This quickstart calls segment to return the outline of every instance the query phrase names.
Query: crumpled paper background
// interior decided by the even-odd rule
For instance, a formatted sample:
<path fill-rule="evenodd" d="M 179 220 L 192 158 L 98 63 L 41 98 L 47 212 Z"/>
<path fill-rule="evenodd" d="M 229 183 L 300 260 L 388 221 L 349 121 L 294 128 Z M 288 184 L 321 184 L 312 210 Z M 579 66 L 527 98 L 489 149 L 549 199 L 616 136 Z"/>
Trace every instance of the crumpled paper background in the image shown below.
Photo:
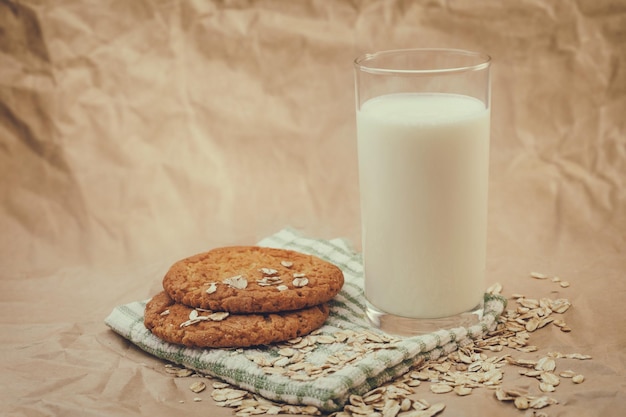
<path fill-rule="evenodd" d="M 571 364 L 588 378 L 582 385 L 562 384 L 555 395 L 562 403 L 547 410 L 551 416 L 622 416 L 626 407 L 625 369 L 626 327 L 623 308 L 626 286 L 626 3 L 616 0 L 581 0 L 573 2 L 415 1 L 115 1 L 0 1 L 0 381 L 0 410 L 7 415 L 83 414 L 148 415 L 228 415 L 232 412 L 214 406 L 209 399 L 194 404 L 186 381 L 164 375 L 162 364 L 112 334 L 101 321 L 115 305 L 153 296 L 168 265 L 181 258 L 219 245 L 254 243 L 288 225 L 316 238 L 348 238 L 358 249 L 360 238 L 352 60 L 363 52 L 410 47 L 451 47 L 484 51 L 493 56 L 493 99 L 487 283 L 502 282 L 505 294 L 523 293 L 530 297 L 568 297 L 575 306 L 565 316 L 572 333 L 543 329 L 532 336 L 541 353 L 559 350 L 592 354 L 595 360 Z M 519 415 L 518 411 L 493 399 L 492 392 L 477 392 L 468 397 L 436 396 L 425 391 L 418 395 L 449 404 L 443 415 Z M 536 270 L 570 281 L 569 289 L 527 277 Z M 529 384 L 528 380 L 510 374 L 507 385 Z"/>

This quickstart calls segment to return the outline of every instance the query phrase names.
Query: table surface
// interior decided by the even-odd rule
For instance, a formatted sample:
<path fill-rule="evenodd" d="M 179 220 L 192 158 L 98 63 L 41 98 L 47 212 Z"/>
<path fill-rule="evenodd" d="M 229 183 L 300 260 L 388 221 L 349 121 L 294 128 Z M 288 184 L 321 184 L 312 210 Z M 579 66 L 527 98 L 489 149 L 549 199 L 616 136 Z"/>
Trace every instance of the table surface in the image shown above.
<path fill-rule="evenodd" d="M 623 416 L 626 411 L 626 328 L 623 307 L 626 294 L 626 115 L 626 10 L 617 3 L 589 1 L 549 4 L 528 2 L 509 6 L 485 2 L 317 2 L 116 2 L 95 5 L 73 0 L 48 5 L 33 0 L 0 4 L 0 149 L 0 412 L 12 416 L 65 415 L 193 415 L 230 416 L 234 411 L 214 405 L 209 390 L 196 395 L 189 390 L 190 379 L 167 375 L 164 362 L 146 354 L 111 331 L 103 321 L 115 306 L 149 297 L 160 291 L 163 274 L 178 259 L 219 246 L 253 243 L 287 226 L 314 238 L 345 238 L 360 251 L 359 202 L 356 156 L 352 59 L 363 52 L 410 47 L 452 47 L 486 51 L 493 56 L 492 124 L 487 269 L 486 285 L 501 282 L 504 294 L 569 299 L 573 306 L 562 316 L 572 330 L 566 333 L 551 325 L 532 333 L 530 343 L 539 348 L 522 356 L 533 360 L 552 352 L 589 354 L 591 361 L 558 360 L 557 371 L 571 368 L 586 376 L 582 385 L 563 381 L 551 395 L 560 402 L 542 410 L 550 416 Z M 447 404 L 443 416 L 519 416 L 525 413 L 495 399 L 493 391 L 482 387 L 466 397 L 431 393 L 424 383 L 413 396 Z M 507 366 L 502 386 L 537 391 L 536 383 Z M 570 282 L 569 287 L 529 277 L 535 271 Z"/>

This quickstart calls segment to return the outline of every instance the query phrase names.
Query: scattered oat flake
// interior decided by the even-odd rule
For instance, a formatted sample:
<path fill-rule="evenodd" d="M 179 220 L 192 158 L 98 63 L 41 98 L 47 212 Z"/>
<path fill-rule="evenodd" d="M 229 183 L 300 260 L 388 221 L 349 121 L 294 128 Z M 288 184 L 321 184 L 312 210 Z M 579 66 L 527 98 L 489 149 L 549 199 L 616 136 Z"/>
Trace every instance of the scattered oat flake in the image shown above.
<path fill-rule="evenodd" d="M 531 272 L 530 275 L 532 278 L 539 279 L 544 279 L 548 278 L 547 275 L 544 274 L 539 272 Z"/>
<path fill-rule="evenodd" d="M 160 313 L 161 316 L 165 316 L 170 314 L 170 310 L 168 309 L 167 309 Z"/>
<path fill-rule="evenodd" d="M 188 320 L 184 322 L 182 322 L 179 326 L 180 328 L 187 327 L 191 325 L 195 324 L 201 321 L 202 320 L 195 319 L 193 320 Z"/>
<path fill-rule="evenodd" d="M 536 365 L 534 369 L 544 371 L 548 371 L 550 372 L 555 370 L 556 368 L 556 363 L 554 359 L 550 357 L 543 357 L 538 360 Z"/>
<path fill-rule="evenodd" d="M 293 266 L 293 262 L 285 260 L 283 260 L 282 262 L 281 260 L 281 265 L 287 268 L 291 268 Z"/>
<path fill-rule="evenodd" d="M 232 404 L 233 401 L 242 399 L 249 394 L 247 391 L 234 389 L 229 387 L 226 388 L 216 389 L 211 392 L 211 395 L 214 400 L 219 403 L 225 403 L 225 405 Z"/>
<path fill-rule="evenodd" d="M 287 347 L 279 350 L 278 349 L 278 354 L 282 356 L 290 357 L 294 355 L 295 355 L 296 351 L 294 349 Z"/>
<path fill-rule="evenodd" d="M 500 387 L 498 387 L 495 391 L 495 395 L 498 400 L 503 401 L 513 401 L 515 398 L 520 397 L 525 395 L 521 392 L 514 390 L 510 389 L 506 390 Z"/>
<path fill-rule="evenodd" d="M 564 288 L 566 288 L 570 286 L 570 283 L 567 281 L 561 281 L 559 285 Z"/>
<path fill-rule="evenodd" d="M 538 397 L 530 398 L 529 405 L 530 408 L 536 409 L 540 409 L 553 404 L 558 404 L 558 401 L 552 398 L 545 396 L 541 396 L 543 397 Z"/>
<path fill-rule="evenodd" d="M 206 290 L 206 293 L 209 294 L 215 293 L 217 290 L 217 284 L 216 282 L 212 282 Z"/>
<path fill-rule="evenodd" d="M 294 286 L 295 287 L 302 287 L 306 286 L 309 282 L 309 280 L 305 277 L 296 277 L 292 282 L 292 283 Z"/>
<path fill-rule="evenodd" d="M 525 329 L 529 332 L 533 332 L 534 331 L 538 328 L 540 321 L 537 317 L 532 317 L 527 321 L 525 325 Z"/>
<path fill-rule="evenodd" d="M 221 321 L 225 319 L 229 316 L 229 313 L 227 312 L 216 312 L 211 314 L 207 317 L 212 321 Z"/>
<path fill-rule="evenodd" d="M 552 300 L 550 303 L 550 309 L 555 312 L 561 314 L 567 311 L 571 305 L 571 303 L 568 299 L 560 298 L 561 299 Z"/>
<path fill-rule="evenodd" d="M 585 378 L 584 375 L 580 374 L 579 374 L 572 376 L 572 382 L 576 384 L 580 384 L 580 383 L 584 382 Z"/>
<path fill-rule="evenodd" d="M 259 271 L 263 273 L 264 275 L 268 276 L 272 276 L 277 274 L 278 272 L 277 270 L 270 268 L 261 268 Z"/>
<path fill-rule="evenodd" d="M 176 373 L 176 376 L 179 377 L 187 377 L 192 375 L 193 373 L 194 372 L 189 369 L 184 368 L 182 369 L 178 369 Z"/>
<path fill-rule="evenodd" d="M 244 289 L 247 287 L 248 283 L 247 279 L 243 276 L 242 275 L 238 275 L 222 280 L 222 282 L 233 288 L 238 289 Z"/>
<path fill-rule="evenodd" d="M 331 344 L 335 342 L 335 338 L 331 336 L 327 335 L 321 335 L 323 336 L 319 336 L 316 340 L 318 343 L 327 344 Z"/>
<path fill-rule="evenodd" d="M 447 384 L 443 383 L 434 383 L 436 384 L 431 384 L 430 387 L 431 392 L 438 394 L 445 393 L 449 392 L 453 390 L 453 387 Z"/>
<path fill-rule="evenodd" d="M 275 288 L 279 291 L 283 291 L 288 290 L 288 287 L 285 285 L 279 285 Z"/>
<path fill-rule="evenodd" d="M 530 405 L 529 402 L 528 398 L 523 396 L 519 396 L 521 397 L 516 397 L 514 400 L 514 404 L 516 408 L 520 410 L 524 410 L 528 409 Z"/>
<path fill-rule="evenodd" d="M 206 385 L 204 382 L 200 381 L 195 381 L 197 382 L 192 383 L 189 387 L 190 390 L 195 393 L 199 393 L 206 389 Z"/>
<path fill-rule="evenodd" d="M 578 353 L 571 353 L 569 354 L 565 354 L 563 357 L 570 359 L 574 359 L 583 360 L 591 359 L 592 357 L 589 355 L 582 354 Z"/>

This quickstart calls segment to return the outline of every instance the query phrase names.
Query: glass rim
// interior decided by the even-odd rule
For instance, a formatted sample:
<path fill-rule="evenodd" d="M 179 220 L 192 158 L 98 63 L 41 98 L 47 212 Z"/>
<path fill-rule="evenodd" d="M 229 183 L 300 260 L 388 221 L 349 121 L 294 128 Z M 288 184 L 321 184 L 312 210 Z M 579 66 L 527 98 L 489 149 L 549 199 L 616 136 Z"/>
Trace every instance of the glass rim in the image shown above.
<path fill-rule="evenodd" d="M 395 49 L 363 54 L 357 57 L 353 62 L 356 69 L 365 72 L 373 74 L 396 74 L 400 75 L 415 74 L 444 74 L 476 71 L 488 68 L 491 63 L 491 56 L 485 53 L 460 49 L 446 48 L 415 48 L 413 49 Z M 472 57 L 479 60 L 477 63 L 465 65 L 457 65 L 440 68 L 433 67 L 431 68 L 420 68 L 410 69 L 392 68 L 379 65 L 367 65 L 368 62 L 372 62 L 378 58 L 398 55 L 396 56 L 424 55 L 428 53 L 436 53 L 468 57 Z"/>

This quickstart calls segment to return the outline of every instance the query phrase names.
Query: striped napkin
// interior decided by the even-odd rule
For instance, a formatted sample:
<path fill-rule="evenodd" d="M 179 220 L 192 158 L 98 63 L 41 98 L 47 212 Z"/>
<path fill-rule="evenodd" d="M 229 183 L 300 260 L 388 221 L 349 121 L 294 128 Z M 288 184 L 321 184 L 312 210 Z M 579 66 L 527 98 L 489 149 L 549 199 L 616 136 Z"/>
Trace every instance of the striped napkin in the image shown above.
<path fill-rule="evenodd" d="M 412 365 L 424 359 L 434 359 L 451 352 L 475 339 L 479 339 L 496 326 L 498 317 L 505 309 L 507 299 L 498 295 L 486 294 L 483 317 L 479 323 L 467 328 L 462 327 L 434 332 L 430 334 L 397 339 L 386 348 L 371 350 L 354 359 L 335 372 L 322 375 L 310 380 L 296 380 L 286 375 L 265 373 L 258 358 L 264 356 L 270 361 L 278 356 L 279 346 L 269 346 L 244 349 L 211 349 L 187 348 L 162 341 L 145 328 L 143 321 L 144 310 L 147 300 L 134 302 L 116 307 L 104 321 L 110 328 L 145 351 L 157 357 L 221 379 L 231 384 L 275 401 L 297 405 L 312 405 L 326 412 L 332 412 L 342 408 L 351 394 L 362 394 L 406 373 Z M 291 229 L 285 229 L 258 242 L 260 246 L 289 249 L 316 256 L 340 267 L 344 273 L 345 283 L 343 289 L 330 303 L 330 316 L 318 333 L 319 337 L 325 335 L 331 336 L 345 330 L 358 333 L 382 334 L 370 325 L 364 313 L 363 272 L 361 257 L 342 239 L 324 240 L 308 238 Z M 304 360 L 317 367 L 329 355 L 341 354 L 341 348 L 351 349 L 339 343 L 319 343 Z"/>

